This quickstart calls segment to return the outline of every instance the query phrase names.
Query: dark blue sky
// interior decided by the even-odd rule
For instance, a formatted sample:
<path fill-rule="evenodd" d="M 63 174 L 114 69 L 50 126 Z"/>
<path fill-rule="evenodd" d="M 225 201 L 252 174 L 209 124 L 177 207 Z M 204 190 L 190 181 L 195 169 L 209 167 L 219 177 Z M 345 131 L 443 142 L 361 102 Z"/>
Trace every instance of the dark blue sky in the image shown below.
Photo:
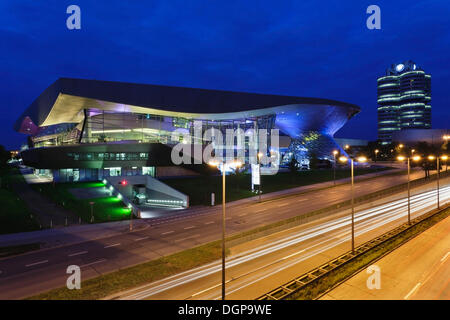
<path fill-rule="evenodd" d="M 410 59 L 432 74 L 432 98 L 433 128 L 449 127 L 450 41 L 450 4 L 449 0 L 435 1 L 275 1 L 172 1 L 79 1 L 40 1 L 2 0 L 0 4 L 0 102 L 0 143 L 9 148 L 17 148 L 26 137 L 13 131 L 13 123 L 41 92 L 59 77 L 70 77 L 243 91 L 336 99 L 357 104 L 363 111 L 349 122 L 336 136 L 376 139 L 376 80 L 390 64 Z M 72 32 L 66 28 L 66 7 L 72 4 L 80 5 L 82 17 L 82 30 Z M 366 25 L 366 9 L 371 3 L 381 7 L 381 30 L 367 30 Z"/>

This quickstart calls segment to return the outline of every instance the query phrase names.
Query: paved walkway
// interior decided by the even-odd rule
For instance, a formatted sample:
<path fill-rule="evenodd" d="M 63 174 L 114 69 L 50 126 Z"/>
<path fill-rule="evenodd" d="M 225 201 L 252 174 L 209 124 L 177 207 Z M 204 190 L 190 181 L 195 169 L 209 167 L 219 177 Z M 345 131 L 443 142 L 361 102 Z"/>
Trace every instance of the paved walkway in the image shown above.
<path fill-rule="evenodd" d="M 56 204 L 35 190 L 26 181 L 31 178 L 27 174 L 27 179 L 23 182 L 12 185 L 14 192 L 18 195 L 20 199 L 26 203 L 32 213 L 43 227 L 48 227 L 51 225 L 54 227 L 60 226 L 61 227 L 65 225 L 67 217 L 68 222 L 74 223 L 74 222 L 78 221 L 78 217 L 70 211 Z"/>

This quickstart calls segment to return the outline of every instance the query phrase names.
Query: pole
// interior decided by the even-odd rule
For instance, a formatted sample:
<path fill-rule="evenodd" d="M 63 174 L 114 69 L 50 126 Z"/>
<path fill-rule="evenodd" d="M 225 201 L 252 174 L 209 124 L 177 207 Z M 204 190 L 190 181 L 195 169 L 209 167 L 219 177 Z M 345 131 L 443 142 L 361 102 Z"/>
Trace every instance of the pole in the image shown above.
<path fill-rule="evenodd" d="M 351 194 L 352 192 L 351 205 L 352 209 L 351 212 L 352 216 L 351 218 L 352 236 L 352 253 L 354 253 L 354 211 L 355 211 L 354 208 L 354 162 L 352 158 L 351 160 Z"/>
<path fill-rule="evenodd" d="M 130 225 L 129 227 L 130 233 L 133 229 L 133 210 L 131 207 L 131 213 L 130 211 L 131 215 L 130 220 Z"/>
<path fill-rule="evenodd" d="M 261 187 L 262 181 L 261 176 L 262 178 L 261 171 L 261 162 L 259 154 L 258 155 L 258 162 L 259 168 L 258 166 L 259 180 L 259 202 L 261 202 Z"/>
<path fill-rule="evenodd" d="M 225 213 L 226 215 L 225 208 L 225 178 L 225 162 L 222 169 L 222 190 L 223 188 L 222 195 L 222 300 L 225 300 Z"/>
<path fill-rule="evenodd" d="M 440 173 L 440 167 L 439 169 L 440 164 L 439 159 L 439 155 L 437 158 L 437 207 L 439 210 L 440 206 L 440 200 L 439 189 L 440 185 L 439 187 Z"/>
<path fill-rule="evenodd" d="M 408 168 L 408 224 L 411 224 L 410 217 L 410 185 L 410 160 L 409 156 L 407 160 Z"/>
<path fill-rule="evenodd" d="M 336 184 L 336 155 L 337 154 L 333 153 L 334 159 L 333 171 L 333 175 L 334 187 Z"/>

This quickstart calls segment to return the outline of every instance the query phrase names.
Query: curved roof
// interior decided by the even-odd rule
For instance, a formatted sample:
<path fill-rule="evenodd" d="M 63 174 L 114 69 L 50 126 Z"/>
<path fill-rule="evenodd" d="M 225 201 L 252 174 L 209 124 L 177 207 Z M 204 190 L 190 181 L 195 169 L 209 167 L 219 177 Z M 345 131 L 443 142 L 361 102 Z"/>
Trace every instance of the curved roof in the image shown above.
<path fill-rule="evenodd" d="M 76 122 L 82 120 L 82 110 L 86 108 L 98 108 L 102 109 L 146 113 L 157 110 L 162 114 L 184 116 L 204 114 L 215 115 L 220 114 L 241 113 L 245 111 L 252 111 L 289 105 L 329 105 L 345 109 L 348 119 L 359 112 L 360 108 L 356 105 L 327 99 L 311 98 L 214 90 L 155 85 L 80 79 L 68 78 L 60 78 L 45 90 L 26 110 L 16 122 L 14 127 L 16 131 L 21 131 L 24 120 L 31 120 L 35 126 L 43 126 L 66 122 Z"/>

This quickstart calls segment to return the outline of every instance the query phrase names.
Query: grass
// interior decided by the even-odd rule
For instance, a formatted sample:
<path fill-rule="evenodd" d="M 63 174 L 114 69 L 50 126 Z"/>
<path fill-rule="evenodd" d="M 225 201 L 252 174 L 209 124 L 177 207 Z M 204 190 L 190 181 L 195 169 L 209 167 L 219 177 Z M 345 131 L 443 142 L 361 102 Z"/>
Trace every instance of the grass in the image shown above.
<path fill-rule="evenodd" d="M 59 183 L 54 185 L 51 183 L 37 184 L 31 185 L 33 189 L 40 192 L 54 202 L 64 207 L 73 212 L 85 222 L 91 222 L 91 207 L 90 202 L 94 202 L 93 208 L 94 222 L 98 222 L 115 221 L 129 219 L 130 217 L 131 210 L 127 208 L 125 204 L 115 196 L 102 197 L 85 199 L 78 199 L 68 190 L 75 188 L 89 188 L 102 187 L 105 185 L 100 182 L 74 182 L 72 183 Z"/>
<path fill-rule="evenodd" d="M 1 208 L 0 213 L 0 234 L 4 234 L 39 230 L 39 225 L 35 218 L 31 214 L 29 209 L 13 190 L 11 185 L 23 181 L 23 178 L 19 171 L 15 168 L 1 168 L 0 171 L 1 184 L 0 191 L 0 204 Z"/>
<path fill-rule="evenodd" d="M 90 300 L 99 299 L 112 294 L 132 288 L 142 284 L 159 280 L 167 277 L 205 264 L 218 259 L 221 257 L 221 243 L 218 241 L 210 243 L 186 250 L 142 264 L 117 271 L 91 279 L 82 282 L 80 290 L 70 290 L 64 287 L 53 290 L 28 298 L 32 300 Z"/>
<path fill-rule="evenodd" d="M 209 205 L 212 191 L 215 193 L 216 203 L 221 203 L 222 185 L 221 176 L 200 176 L 202 177 L 166 179 L 162 181 L 179 191 L 189 195 L 190 205 Z M 289 172 L 279 172 L 278 174 L 269 176 L 262 176 L 262 192 L 267 193 L 333 180 L 333 170 L 328 169 L 326 170 L 320 170 L 300 171 L 294 174 Z M 256 195 L 250 191 L 251 181 L 251 175 L 247 174 L 241 174 L 239 175 L 229 175 L 226 179 L 226 201 L 229 202 L 253 196 Z M 386 170 L 390 168 L 357 168 L 354 175 L 361 175 Z M 346 178 L 350 176 L 350 170 L 336 170 L 336 179 Z"/>

